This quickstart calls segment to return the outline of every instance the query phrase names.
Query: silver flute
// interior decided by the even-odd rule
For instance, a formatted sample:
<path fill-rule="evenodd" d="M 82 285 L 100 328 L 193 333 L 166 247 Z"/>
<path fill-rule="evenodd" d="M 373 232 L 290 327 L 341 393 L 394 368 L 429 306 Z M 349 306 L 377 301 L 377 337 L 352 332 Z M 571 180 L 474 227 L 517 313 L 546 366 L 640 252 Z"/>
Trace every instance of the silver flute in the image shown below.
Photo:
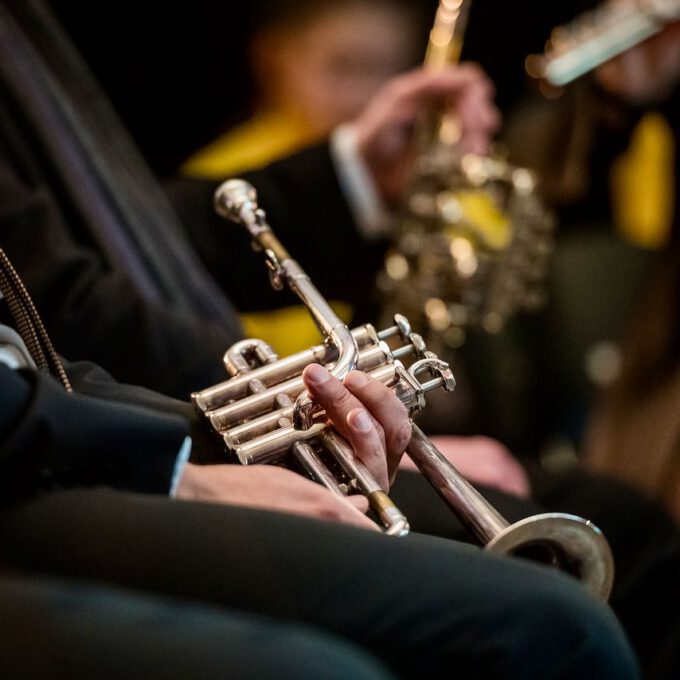
<path fill-rule="evenodd" d="M 526 67 L 529 75 L 547 80 L 551 85 L 559 87 L 564 86 L 613 58 L 662 31 L 667 24 L 680 19 L 680 0 L 631 0 L 627 2 L 604 2 L 596 8 L 578 16 L 571 22 L 553 30 L 543 55 L 532 55 L 527 58 Z"/>
<path fill-rule="evenodd" d="M 236 343 L 224 355 L 224 364 L 230 379 L 192 395 L 195 406 L 203 413 L 228 452 L 241 464 L 283 463 L 292 459 L 308 476 L 326 486 L 331 492 L 343 496 L 356 491 L 365 495 L 388 535 L 403 536 L 409 532 L 409 523 L 348 444 L 333 428 L 318 405 L 307 394 L 300 374 L 311 363 L 325 364 L 340 381 L 353 369 L 361 370 L 392 388 L 412 416 L 425 407 L 425 395 L 436 388 L 452 391 L 456 384 L 450 367 L 427 349 L 421 337 L 412 332 L 407 319 L 396 314 L 394 325 L 378 333 L 370 324 L 349 330 L 275 236 L 257 202 L 256 190 L 243 180 L 230 180 L 219 187 L 214 198 L 217 213 L 248 228 L 254 246 L 264 254 L 273 287 L 280 290 L 287 285 L 304 302 L 324 339 L 323 343 L 281 360 L 266 342 L 253 338 Z M 613 560 L 607 541 L 591 522 L 569 514 L 551 513 L 532 516 L 510 525 L 463 477 L 413 422 L 412 435 L 406 452 L 455 514 L 488 551 L 529 557 L 551 565 L 576 576 L 590 592 L 606 600 L 613 581 Z"/>

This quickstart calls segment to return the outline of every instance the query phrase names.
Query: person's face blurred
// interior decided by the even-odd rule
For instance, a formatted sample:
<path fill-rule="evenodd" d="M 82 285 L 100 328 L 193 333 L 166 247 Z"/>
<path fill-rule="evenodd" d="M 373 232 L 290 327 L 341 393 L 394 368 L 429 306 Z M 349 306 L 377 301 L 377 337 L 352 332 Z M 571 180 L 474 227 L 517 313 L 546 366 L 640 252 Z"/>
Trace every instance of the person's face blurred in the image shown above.
<path fill-rule="evenodd" d="M 258 42 L 255 59 L 260 62 L 256 69 L 261 75 L 260 87 L 265 101 L 271 106 L 291 112 L 306 123 L 311 134 L 322 135 L 338 124 L 357 115 L 371 96 L 386 79 L 412 65 L 418 38 L 405 12 L 381 6 L 355 6 L 351 5 L 331 9 L 305 22 L 296 31 L 286 30 L 271 31 Z"/>

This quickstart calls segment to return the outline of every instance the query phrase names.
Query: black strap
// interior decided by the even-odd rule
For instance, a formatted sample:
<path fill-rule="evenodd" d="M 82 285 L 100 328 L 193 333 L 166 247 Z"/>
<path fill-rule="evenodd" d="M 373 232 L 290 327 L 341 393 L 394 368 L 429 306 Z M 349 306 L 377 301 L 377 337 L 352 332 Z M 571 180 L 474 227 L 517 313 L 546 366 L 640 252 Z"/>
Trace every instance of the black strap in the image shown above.
<path fill-rule="evenodd" d="M 47 332 L 30 296 L 21 279 L 3 250 L 0 247 L 0 292 L 7 303 L 10 312 L 15 322 L 17 330 L 39 369 L 55 376 L 62 384 L 68 393 L 73 391 L 64 367 L 54 348 Z"/>

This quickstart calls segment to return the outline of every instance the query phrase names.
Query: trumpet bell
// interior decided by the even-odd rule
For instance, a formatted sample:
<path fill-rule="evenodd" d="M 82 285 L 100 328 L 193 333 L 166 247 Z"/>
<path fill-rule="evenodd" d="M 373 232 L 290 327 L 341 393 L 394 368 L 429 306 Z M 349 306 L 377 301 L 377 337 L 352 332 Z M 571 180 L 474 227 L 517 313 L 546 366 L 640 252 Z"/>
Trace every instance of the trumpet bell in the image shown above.
<path fill-rule="evenodd" d="M 590 593 L 604 601 L 608 599 L 612 588 L 614 575 L 614 560 L 608 543 L 601 531 L 591 522 L 575 515 L 560 513 L 545 513 L 526 518 L 509 526 L 498 534 L 485 546 L 488 551 L 497 554 L 507 554 L 530 557 L 553 566 L 577 578 Z"/>

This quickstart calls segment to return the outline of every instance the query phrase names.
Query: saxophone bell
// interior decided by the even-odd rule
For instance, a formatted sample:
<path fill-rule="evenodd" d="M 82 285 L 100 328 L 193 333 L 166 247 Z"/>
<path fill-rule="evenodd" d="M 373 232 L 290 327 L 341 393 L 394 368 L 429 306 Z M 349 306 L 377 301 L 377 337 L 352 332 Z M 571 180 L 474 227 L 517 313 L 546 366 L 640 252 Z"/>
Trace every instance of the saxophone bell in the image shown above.
<path fill-rule="evenodd" d="M 464 342 L 467 331 L 477 328 L 493 333 L 500 331 L 508 318 L 519 311 L 536 309 L 542 305 L 546 297 L 543 286 L 552 249 L 554 218 L 539 196 L 537 177 L 527 169 L 513 166 L 497 153 L 486 156 L 462 153 L 459 142 L 462 130 L 457 116 L 447 111 L 427 111 L 414 134 L 415 155 L 410 186 L 403 203 L 401 216 L 390 235 L 391 245 L 377 281 L 385 302 L 385 314 L 388 318 L 398 309 L 406 313 L 429 343 L 441 350 L 458 347 Z M 458 61 L 471 0 L 441 0 L 430 37 L 424 66 L 433 70 L 441 69 Z"/>

